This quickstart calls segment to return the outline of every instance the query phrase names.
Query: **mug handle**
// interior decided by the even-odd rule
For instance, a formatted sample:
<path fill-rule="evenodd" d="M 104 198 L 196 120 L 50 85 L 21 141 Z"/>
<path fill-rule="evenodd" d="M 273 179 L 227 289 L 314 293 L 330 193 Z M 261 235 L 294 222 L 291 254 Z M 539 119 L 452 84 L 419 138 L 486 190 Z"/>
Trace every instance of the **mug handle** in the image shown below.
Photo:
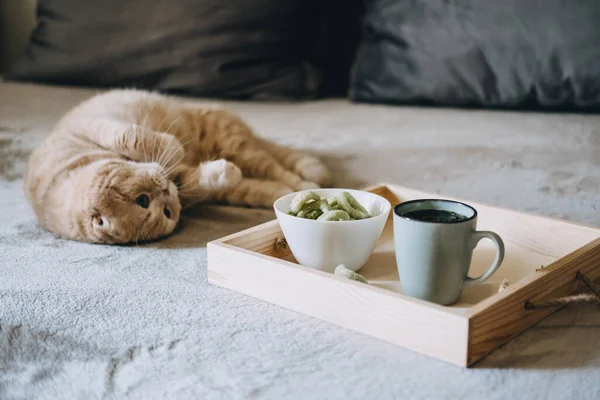
<path fill-rule="evenodd" d="M 474 231 L 472 238 L 473 244 L 473 248 L 475 248 L 481 239 L 487 238 L 493 241 L 497 248 L 496 256 L 490 268 L 484 273 L 480 276 L 476 278 L 467 277 L 464 283 L 465 286 L 481 283 L 488 279 L 500 266 L 503 261 L 504 257 L 505 251 L 504 243 L 499 235 L 493 232 L 489 231 Z"/>

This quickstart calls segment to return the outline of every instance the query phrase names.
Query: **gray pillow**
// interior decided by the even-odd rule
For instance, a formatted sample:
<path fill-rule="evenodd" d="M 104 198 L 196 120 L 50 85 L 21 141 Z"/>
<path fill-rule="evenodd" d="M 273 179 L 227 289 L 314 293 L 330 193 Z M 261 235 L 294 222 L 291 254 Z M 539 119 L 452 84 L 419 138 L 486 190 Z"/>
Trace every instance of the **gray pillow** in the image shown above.
<path fill-rule="evenodd" d="M 38 7 L 38 24 L 32 35 L 25 56 L 14 64 L 7 75 L 8 79 L 97 87 L 120 86 L 149 88 L 161 91 L 203 96 L 248 99 L 298 99 L 315 97 L 318 93 L 322 73 L 309 61 L 314 32 L 321 21 L 320 10 L 327 1 L 311 0 L 116 0 L 90 1 L 68 0 L 40 0 Z"/>
<path fill-rule="evenodd" d="M 464 0 L 446 1 L 370 0 L 365 23 L 365 36 L 353 70 L 350 93 L 352 100 L 364 102 L 505 108 L 594 110 L 600 107 L 600 2 L 596 0 L 508 0 L 496 1 Z"/>

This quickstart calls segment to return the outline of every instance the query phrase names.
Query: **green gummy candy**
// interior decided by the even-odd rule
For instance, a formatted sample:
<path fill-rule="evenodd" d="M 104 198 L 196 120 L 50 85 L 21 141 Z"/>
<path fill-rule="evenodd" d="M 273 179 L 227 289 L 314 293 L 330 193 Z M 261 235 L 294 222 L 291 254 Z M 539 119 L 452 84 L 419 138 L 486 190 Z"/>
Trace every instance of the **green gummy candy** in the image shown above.
<path fill-rule="evenodd" d="M 334 274 L 337 275 L 343 276 L 351 280 L 352 280 L 368 284 L 368 281 L 360 274 L 346 268 L 344 264 L 339 264 L 334 270 Z"/>
<path fill-rule="evenodd" d="M 323 200 L 320 200 L 320 211 L 321 209 L 322 213 L 327 213 L 325 212 L 331 211 L 331 208 L 328 202 L 329 201 L 325 199 L 321 199 Z"/>
<path fill-rule="evenodd" d="M 320 209 L 316 209 L 318 210 L 315 210 L 308 212 L 305 216 L 306 219 L 310 219 L 315 220 L 319 218 L 320 217 L 322 213 Z"/>
<path fill-rule="evenodd" d="M 348 213 L 353 219 L 362 219 L 369 218 L 370 216 L 366 209 L 348 192 L 342 192 L 337 198 L 338 202 L 342 209 Z"/>
<path fill-rule="evenodd" d="M 309 201 L 304 203 L 303 207 L 302 205 L 302 210 L 303 210 L 307 213 L 308 213 L 315 210 L 319 210 L 321 209 L 320 204 L 321 204 L 321 200 L 311 200 Z"/>
<path fill-rule="evenodd" d="M 330 221 L 349 221 L 350 217 L 348 213 L 342 210 L 331 210 L 321 215 L 318 219 L 319 220 Z"/>
<path fill-rule="evenodd" d="M 303 209 L 298 212 L 295 216 L 299 218 L 309 219 L 316 220 L 322 213 L 322 212 L 319 208 L 312 210 L 307 210 Z"/>
<path fill-rule="evenodd" d="M 316 201 L 320 200 L 320 196 L 313 192 L 310 191 L 306 192 L 302 192 L 297 194 L 292 200 L 290 206 L 291 211 L 296 213 L 300 212 L 304 205 L 311 200 Z"/>
<path fill-rule="evenodd" d="M 364 219 L 370 217 L 368 212 L 349 192 L 343 192 L 338 196 L 334 196 L 323 200 L 319 195 L 311 191 L 305 191 L 297 194 L 291 202 L 289 214 L 300 218 L 324 220 L 329 221 L 343 221 Z"/>

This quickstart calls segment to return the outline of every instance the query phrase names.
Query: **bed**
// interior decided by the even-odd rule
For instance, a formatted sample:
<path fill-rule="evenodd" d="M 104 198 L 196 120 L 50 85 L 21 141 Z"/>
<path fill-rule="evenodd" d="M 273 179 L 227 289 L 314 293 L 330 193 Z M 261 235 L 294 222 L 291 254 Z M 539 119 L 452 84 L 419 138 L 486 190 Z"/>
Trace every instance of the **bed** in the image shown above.
<path fill-rule="evenodd" d="M 480 398 L 490 399 L 523 398 L 567 399 L 600 398 L 600 308 L 595 304 L 565 307 L 492 354 L 467 371 L 363 335 L 207 284 L 206 242 L 275 218 L 273 211 L 211 206 L 198 207 L 189 212 L 176 234 L 166 240 L 138 246 L 91 245 L 60 239 L 38 227 L 23 194 L 22 178 L 27 156 L 65 111 L 97 91 L 0 81 L 0 399 L 164 399 L 294 398 L 303 399 Z M 246 118 L 261 136 L 320 155 L 334 173 L 337 186 L 359 188 L 379 182 L 393 182 L 423 190 L 564 219 L 593 226 L 600 225 L 600 115 L 520 113 L 361 105 L 335 99 L 296 103 L 223 103 Z"/>

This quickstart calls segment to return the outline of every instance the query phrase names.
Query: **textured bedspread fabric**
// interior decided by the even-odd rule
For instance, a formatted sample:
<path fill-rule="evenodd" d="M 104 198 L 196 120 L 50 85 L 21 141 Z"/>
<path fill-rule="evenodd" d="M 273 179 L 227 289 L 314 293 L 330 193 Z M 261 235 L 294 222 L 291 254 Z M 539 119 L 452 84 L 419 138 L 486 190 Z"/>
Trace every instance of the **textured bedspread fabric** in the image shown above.
<path fill-rule="evenodd" d="M 274 218 L 272 211 L 229 208 L 197 208 L 173 237 L 157 243 L 132 247 L 91 245 L 59 239 L 39 228 L 22 192 L 22 172 L 27 155 L 64 111 L 94 92 L 32 85 L 0 83 L 0 399 L 400 399 L 507 399 L 600 399 L 600 308 L 594 305 L 566 307 L 504 346 L 471 369 L 466 370 L 207 283 L 206 242 Z M 320 154 L 336 173 L 338 184 L 356 188 L 382 180 L 600 227 L 600 116 L 445 110 L 353 105 L 341 100 L 295 104 L 229 104 L 266 137 Z"/>

